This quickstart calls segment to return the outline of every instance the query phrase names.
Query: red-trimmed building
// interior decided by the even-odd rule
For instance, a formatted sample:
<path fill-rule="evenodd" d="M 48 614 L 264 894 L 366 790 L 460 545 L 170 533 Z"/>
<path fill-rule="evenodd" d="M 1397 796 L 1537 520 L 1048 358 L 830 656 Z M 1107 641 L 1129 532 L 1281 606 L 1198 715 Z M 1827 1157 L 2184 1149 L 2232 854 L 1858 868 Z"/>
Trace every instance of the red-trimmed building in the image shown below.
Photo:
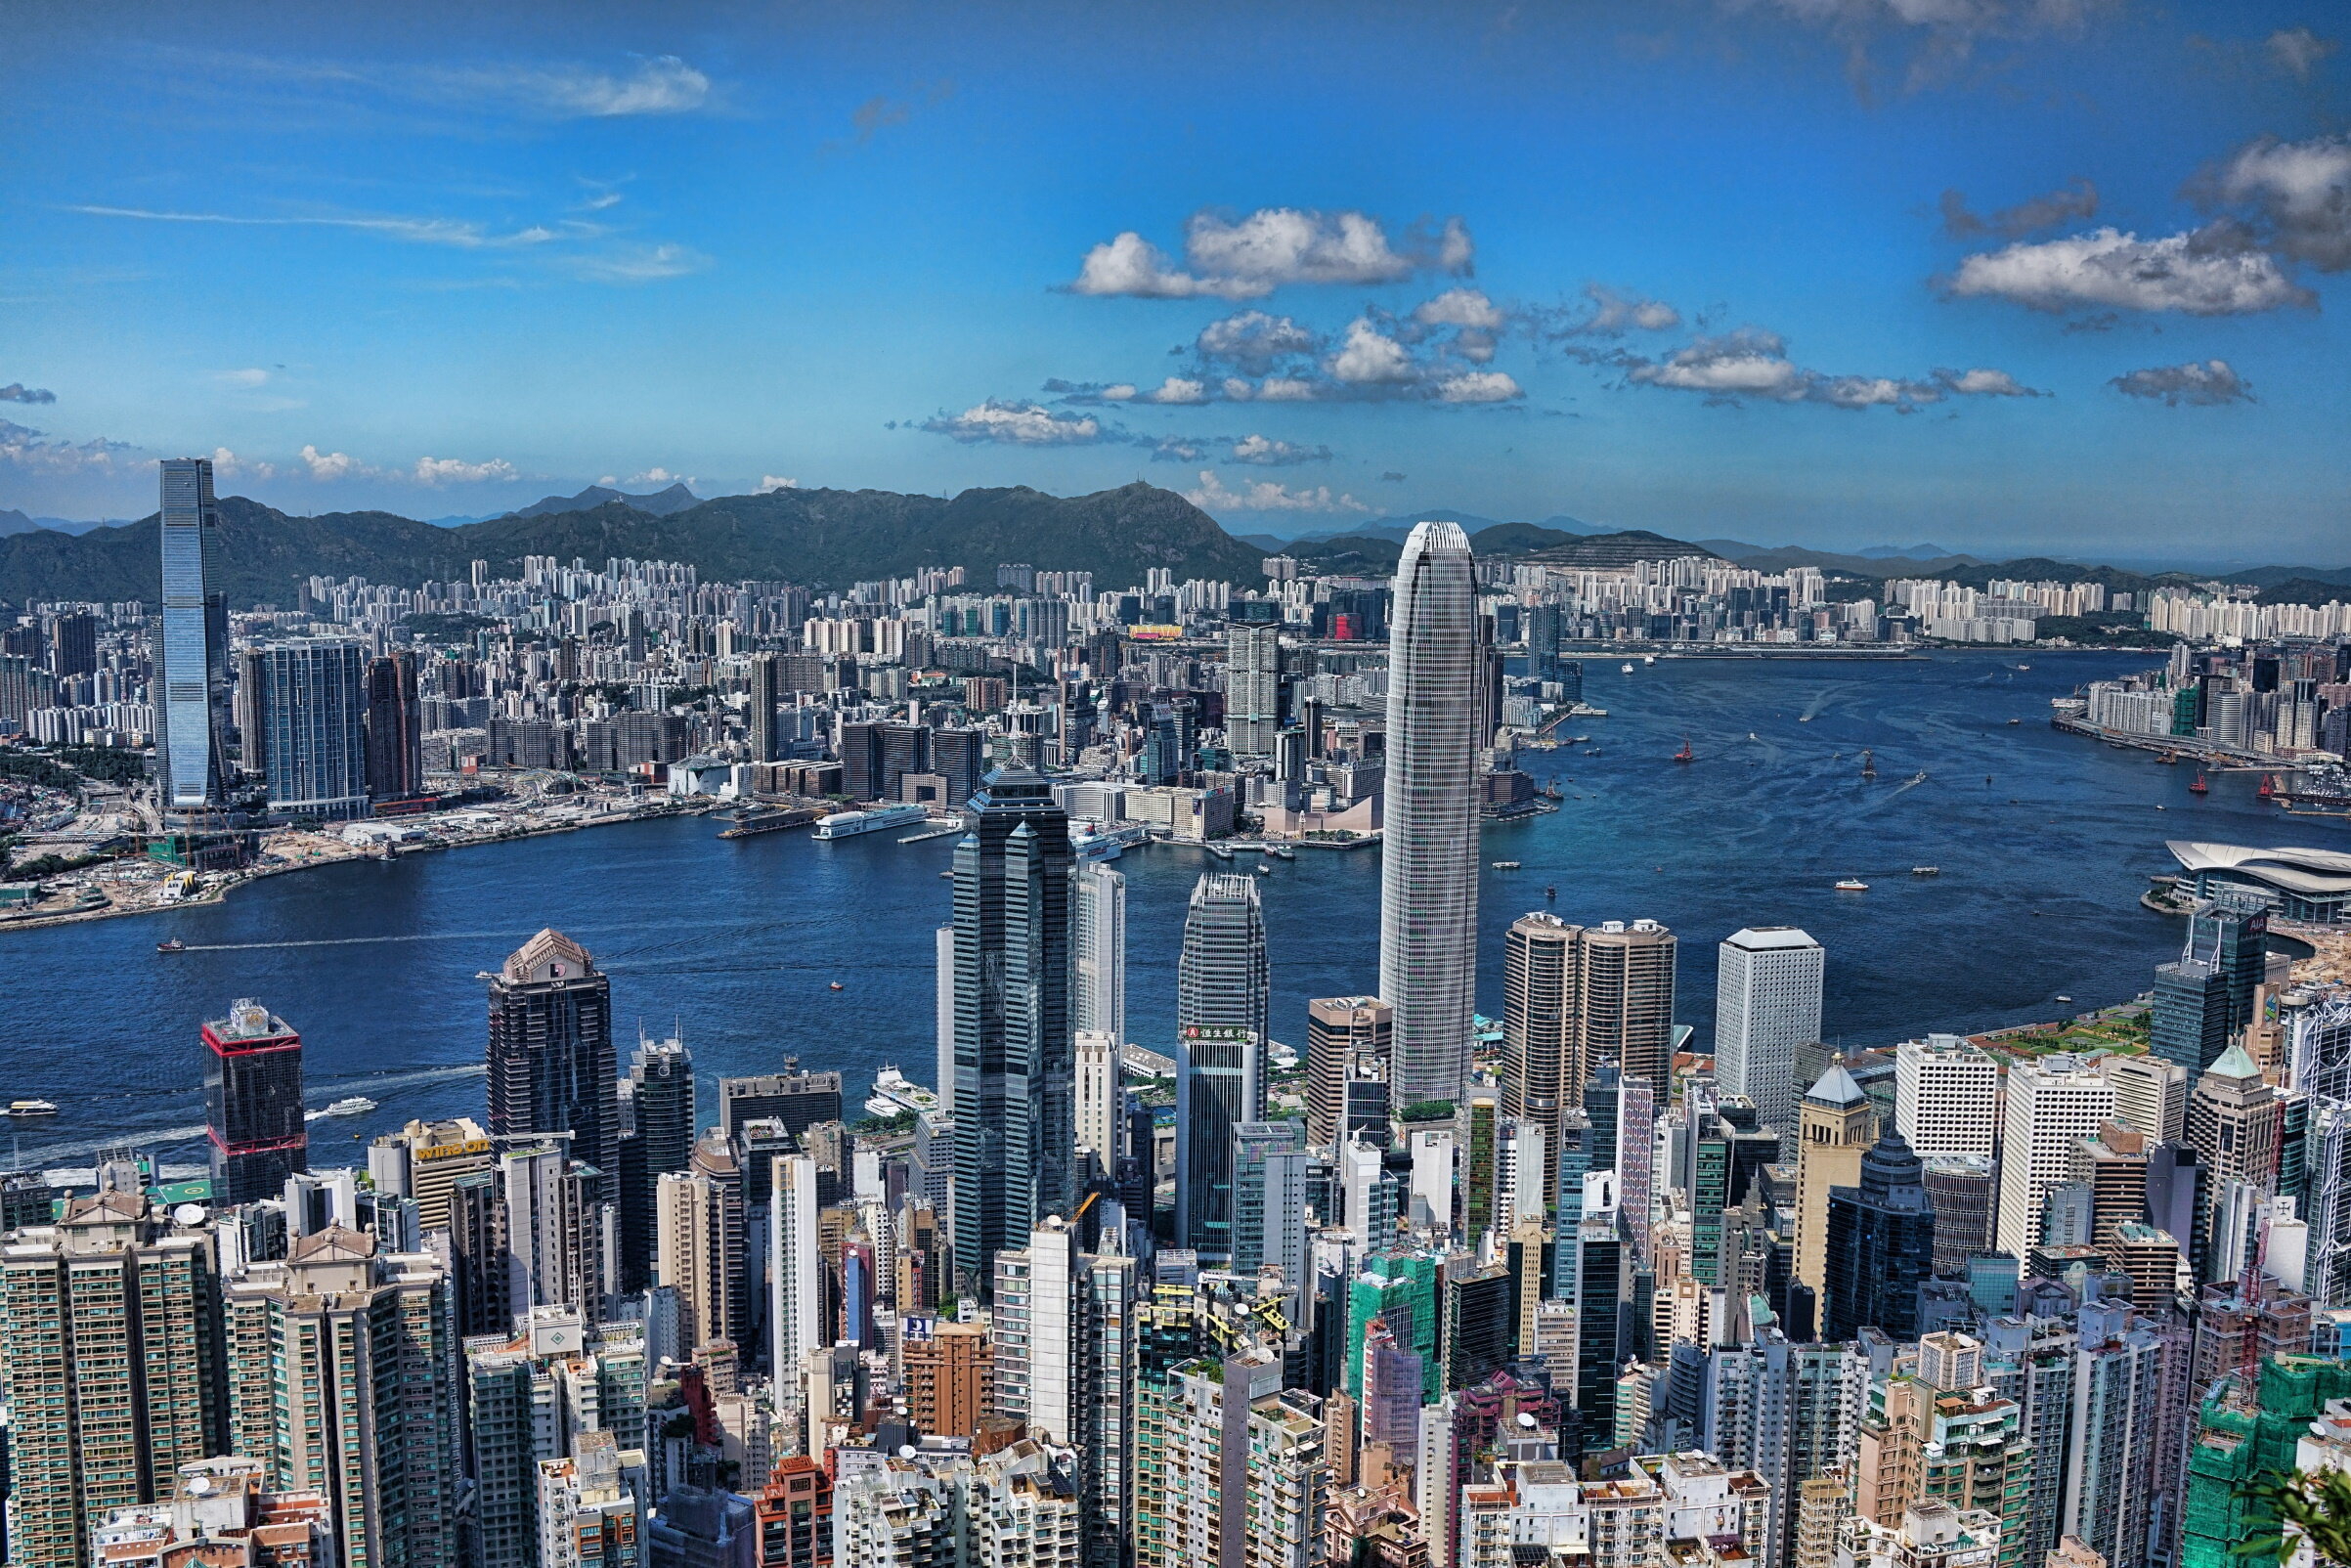
<path fill-rule="evenodd" d="M 213 1205 L 230 1206 L 282 1196 L 288 1176 L 307 1169 L 307 1133 L 304 1119 L 301 1040 L 298 1033 L 257 1001 L 239 999 L 224 1019 L 203 1024 L 200 1034 L 208 1052 L 205 1084 Z"/>

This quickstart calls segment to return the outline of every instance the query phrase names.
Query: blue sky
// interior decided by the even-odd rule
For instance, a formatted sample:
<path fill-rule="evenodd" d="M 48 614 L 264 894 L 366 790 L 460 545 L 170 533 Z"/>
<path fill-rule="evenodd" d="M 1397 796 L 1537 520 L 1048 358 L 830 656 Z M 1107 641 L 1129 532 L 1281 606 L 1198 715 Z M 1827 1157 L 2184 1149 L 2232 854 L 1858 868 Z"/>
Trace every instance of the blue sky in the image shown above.
<path fill-rule="evenodd" d="M 684 475 L 706 496 L 782 483 L 933 491 L 1022 483 L 1066 495 L 1144 479 L 1192 494 L 1231 527 L 1286 532 L 1433 506 L 1529 520 L 1557 512 L 1688 538 L 2343 563 L 2351 555 L 2351 392 L 2340 327 L 2351 256 L 2342 13 L 2333 5 L 2154 5 L 2112 0 L 1670 0 L 1644 5 L 1074 6 L 19 7 L 0 70 L 0 506 L 76 517 L 151 510 L 155 456 L 221 453 L 222 486 L 298 512 L 376 505 L 414 515 L 484 514 L 603 478 L 645 489 Z"/>

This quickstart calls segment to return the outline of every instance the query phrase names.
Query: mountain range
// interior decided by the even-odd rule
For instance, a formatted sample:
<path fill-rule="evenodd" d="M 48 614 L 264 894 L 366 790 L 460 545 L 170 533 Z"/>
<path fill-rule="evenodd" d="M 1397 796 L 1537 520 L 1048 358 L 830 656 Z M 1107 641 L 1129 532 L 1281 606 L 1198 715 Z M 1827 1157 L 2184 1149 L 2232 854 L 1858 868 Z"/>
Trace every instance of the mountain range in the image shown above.
<path fill-rule="evenodd" d="M 1091 572 L 1104 589 L 1141 583 L 1154 566 L 1186 578 L 1254 583 L 1266 552 L 1289 552 L 1331 574 L 1390 575 L 1412 525 L 1435 517 L 1463 523 L 1477 551 L 1588 568 L 1702 552 L 1765 572 L 1804 566 L 1869 582 L 1893 576 L 1947 578 L 1980 588 L 1994 578 L 2102 582 L 2120 591 L 2199 580 L 2209 574 L 2147 573 L 2043 558 L 1992 562 L 1928 545 L 1881 545 L 1853 555 L 1720 539 L 1682 542 L 1640 530 L 1609 530 L 1563 514 L 1531 524 L 1434 510 L 1293 538 L 1232 534 L 1175 493 L 1138 483 L 1086 496 L 1061 499 L 1024 487 L 966 491 L 952 498 L 810 488 L 700 500 L 683 483 L 647 497 L 595 486 L 487 519 L 422 521 L 377 510 L 295 516 L 239 496 L 221 500 L 220 569 L 233 607 L 293 604 L 301 582 L 312 575 L 404 585 L 463 577 L 475 558 L 511 577 L 525 554 L 600 563 L 615 556 L 690 562 L 712 580 L 764 579 L 834 588 L 928 567 L 963 566 L 975 589 L 992 591 L 999 562 Z M 0 510 L 0 604 L 45 599 L 155 602 L 159 592 L 156 517 L 121 524 L 70 524 Z M 2264 600 L 2309 602 L 2351 596 L 2351 568 L 2272 566 L 2229 572 L 2229 580 L 2261 586 Z"/>
<path fill-rule="evenodd" d="M 836 588 L 929 567 L 962 566 L 980 591 L 992 590 L 996 565 L 1011 561 L 1091 572 L 1105 588 L 1142 583 L 1150 568 L 1166 568 L 1178 579 L 1254 581 L 1264 552 L 1228 535 L 1205 513 L 1171 492 L 1139 483 L 1087 496 L 1059 499 L 1025 487 L 967 491 L 953 498 L 800 488 L 698 501 L 680 487 L 660 497 L 599 501 L 583 509 L 541 510 L 547 505 L 451 528 L 376 510 L 296 517 L 239 496 L 221 499 L 220 564 L 232 607 L 295 603 L 299 584 L 312 574 L 401 585 L 461 577 L 473 559 L 487 559 L 496 575 L 515 576 L 525 554 L 601 563 L 616 556 L 689 562 L 713 580 L 762 579 Z M 77 537 L 45 529 L 0 537 L 0 601 L 156 599 L 159 592 L 158 521 L 153 516 Z M 676 501 L 687 503 L 663 515 L 643 510 L 637 501 Z"/>

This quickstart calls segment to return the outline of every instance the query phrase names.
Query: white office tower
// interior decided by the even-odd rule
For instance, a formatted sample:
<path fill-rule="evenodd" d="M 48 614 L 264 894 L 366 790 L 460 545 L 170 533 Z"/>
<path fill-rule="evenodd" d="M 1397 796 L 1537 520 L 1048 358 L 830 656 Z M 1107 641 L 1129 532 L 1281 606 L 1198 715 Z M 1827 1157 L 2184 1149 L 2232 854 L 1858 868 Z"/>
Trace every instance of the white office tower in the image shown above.
<path fill-rule="evenodd" d="M 1756 1104 L 1761 1123 L 1780 1132 L 1784 1148 L 1793 1148 L 1799 1088 L 1795 1081 L 1796 1046 L 1820 1039 L 1824 950 L 1806 932 L 1794 927 L 1744 928 L 1720 944 L 1715 1042 L 1717 1082 L 1724 1094 L 1745 1096 Z"/>
<path fill-rule="evenodd" d="M 2113 1087 L 2116 1119 L 2152 1140 L 2174 1143 L 2183 1142 L 2186 1111 L 2190 1089 L 2188 1069 L 2183 1065 L 2150 1054 L 2102 1058 L 2105 1074 Z"/>
<path fill-rule="evenodd" d="M 804 1367 L 808 1353 L 821 1347 L 824 1262 L 819 1243 L 816 1164 L 808 1155 L 773 1155 L 769 1230 L 773 1241 L 769 1279 L 769 1363 L 781 1387 L 791 1383 L 790 1370 Z"/>
<path fill-rule="evenodd" d="M 1380 995 L 1394 1010 L 1391 1087 L 1394 1105 L 1458 1101 L 1467 1078 L 1474 987 L 1479 819 L 1475 789 L 1480 659 L 1474 563 L 1466 536 L 1457 522 L 1416 523 L 1403 550 L 1393 587 L 1383 804 Z"/>
<path fill-rule="evenodd" d="M 1921 1159 L 1956 1155 L 1992 1155 L 1996 1144 L 1999 1068 L 1993 1059 L 1960 1035 L 1931 1034 L 1925 1038 L 1901 1042 L 1896 1051 L 1895 1126 Z"/>
<path fill-rule="evenodd" d="M 1419 1233 L 1452 1231 L 1456 1173 L 1456 1139 L 1452 1130 L 1415 1127 L 1410 1137 L 1411 1176 L 1408 1222 Z"/>
<path fill-rule="evenodd" d="M 1088 1178 L 1109 1178 L 1115 1173 L 1117 1125 L 1122 1095 L 1119 1045 L 1110 1033 L 1080 1029 L 1073 1037 L 1075 1083 L 1075 1129 L 1078 1146 L 1089 1154 L 1090 1164 L 1081 1170 L 1081 1187 Z"/>
<path fill-rule="evenodd" d="M 2050 1187 L 2073 1179 L 2077 1144 L 2097 1133 L 2099 1123 L 2113 1116 L 2114 1099 L 2112 1083 L 2089 1063 L 2071 1054 L 2059 1054 L 2014 1067 L 2009 1072 L 2001 1160 L 1996 1246 L 2024 1260 L 2039 1240 L 2042 1204 Z"/>
<path fill-rule="evenodd" d="M 596 1201 L 599 1174 L 570 1158 L 568 1140 L 501 1151 L 497 1165 L 504 1218 L 508 1316 L 519 1321 L 536 1307 L 563 1307 L 579 1312 L 589 1325 L 602 1320 L 606 1296 L 616 1291 L 609 1265 L 618 1255 L 617 1211 L 613 1205 Z"/>
<path fill-rule="evenodd" d="M 1082 863 L 1074 870 L 1071 888 L 1072 982 L 1070 989 L 1071 1027 L 1074 1031 L 1104 1033 L 1122 1045 L 1126 1039 L 1125 936 L 1126 916 L 1126 882 L 1123 874 L 1097 863 Z"/>
<path fill-rule="evenodd" d="M 1276 626 L 1232 625 L 1228 634 L 1226 727 L 1229 744 L 1236 756 L 1266 757 L 1273 755 L 1279 730 L 1280 640 Z"/>

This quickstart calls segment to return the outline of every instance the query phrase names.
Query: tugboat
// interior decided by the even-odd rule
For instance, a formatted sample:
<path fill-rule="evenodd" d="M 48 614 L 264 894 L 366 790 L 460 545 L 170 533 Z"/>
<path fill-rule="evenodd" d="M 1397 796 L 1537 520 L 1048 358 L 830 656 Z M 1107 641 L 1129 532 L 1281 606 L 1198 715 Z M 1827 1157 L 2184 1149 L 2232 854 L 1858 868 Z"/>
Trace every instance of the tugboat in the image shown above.
<path fill-rule="evenodd" d="M 2204 772 L 2200 769 L 2189 787 L 2191 793 L 2200 796 L 2208 793 L 2209 786 Z"/>
<path fill-rule="evenodd" d="M 156 947 L 158 953 L 170 954 L 184 952 L 188 945 L 183 938 L 173 937 L 157 942 Z"/>
<path fill-rule="evenodd" d="M 1689 738 L 1685 735 L 1681 749 L 1673 755 L 1673 761 L 1678 763 L 1687 764 L 1694 761 L 1694 755 Z"/>
<path fill-rule="evenodd" d="M 837 981 L 829 982 L 829 989 L 833 991 L 842 991 L 845 987 L 843 982 Z"/>
<path fill-rule="evenodd" d="M 2276 779 L 2274 775 L 2265 773 L 2256 793 L 2258 798 L 2264 800 L 2272 799 L 2277 793 Z"/>

